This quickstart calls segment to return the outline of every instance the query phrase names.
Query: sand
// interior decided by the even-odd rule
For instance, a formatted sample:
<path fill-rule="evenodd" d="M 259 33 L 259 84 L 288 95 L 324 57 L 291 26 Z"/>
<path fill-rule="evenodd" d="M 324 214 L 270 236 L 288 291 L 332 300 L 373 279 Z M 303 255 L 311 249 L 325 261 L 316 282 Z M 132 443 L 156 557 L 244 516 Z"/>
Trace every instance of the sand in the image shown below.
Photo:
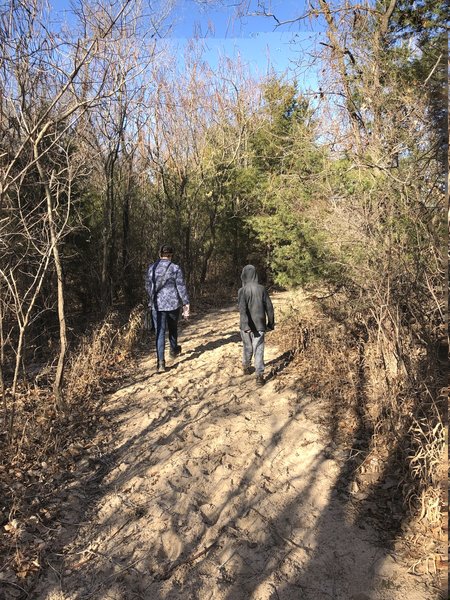
<path fill-rule="evenodd" d="M 59 536 L 60 543 L 31 597 L 47 600 L 118 600 L 130 599 L 267 600 L 426 600 L 438 597 L 425 581 L 409 573 L 406 565 L 381 543 L 379 534 L 370 523 L 362 525 L 355 517 L 354 506 L 342 492 L 346 453 L 329 440 L 326 399 L 309 398 L 268 333 L 266 345 L 266 385 L 257 389 L 254 375 L 242 375 L 237 310 L 233 307 L 214 311 L 194 320 L 181 330 L 182 355 L 172 361 L 167 358 L 168 372 L 156 374 L 154 353 L 140 360 L 133 380 L 104 400 L 105 419 L 114 425 L 106 444 L 104 438 L 80 471 L 76 486 L 67 490 L 68 509 Z M 282 293 L 273 297 L 278 311 L 287 298 Z"/>

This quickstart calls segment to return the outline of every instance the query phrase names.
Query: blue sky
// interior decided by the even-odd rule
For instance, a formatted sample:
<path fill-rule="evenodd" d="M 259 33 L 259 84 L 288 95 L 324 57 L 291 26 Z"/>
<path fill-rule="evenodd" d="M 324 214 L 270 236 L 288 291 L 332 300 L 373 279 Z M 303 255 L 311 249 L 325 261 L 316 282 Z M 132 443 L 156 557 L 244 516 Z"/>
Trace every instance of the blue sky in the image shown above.
<path fill-rule="evenodd" d="M 213 6 L 189 0 L 180 0 L 176 12 L 176 20 L 171 37 L 182 44 L 184 40 L 196 35 L 205 39 L 206 52 L 205 57 L 214 68 L 220 56 L 236 57 L 239 55 L 243 63 L 248 65 L 255 75 L 265 76 L 269 70 L 273 69 L 279 73 L 283 73 L 289 78 L 297 78 L 301 87 L 307 87 L 315 83 L 314 72 L 298 68 L 298 63 L 312 47 L 317 38 L 317 33 L 311 30 L 309 23 L 297 22 L 277 28 L 275 19 L 268 17 L 250 16 L 236 19 L 235 9 L 230 1 L 216 2 Z M 272 11 L 280 21 L 293 19 L 300 14 L 305 0 L 272 0 L 270 3 Z M 258 2 L 253 1 L 250 8 L 256 11 Z"/>
<path fill-rule="evenodd" d="M 207 32 L 208 24 L 211 23 L 216 37 L 224 38 L 237 37 L 248 37 L 253 33 L 272 32 L 276 23 L 274 19 L 260 16 L 248 16 L 236 19 L 236 2 L 225 0 L 213 2 L 203 2 L 199 0 L 178 0 L 176 12 L 179 17 L 176 30 L 188 37 L 192 35 L 196 24 L 200 23 L 203 33 Z M 273 12 L 280 20 L 290 19 L 298 15 L 304 4 L 304 0 L 272 0 L 270 4 Z M 249 11 L 258 11 L 257 2 L 252 1 Z M 298 31 L 303 25 L 298 23 L 290 25 L 293 30 Z"/>
<path fill-rule="evenodd" d="M 252 16 L 237 18 L 233 0 L 212 1 L 179 0 L 173 15 L 173 24 L 170 35 L 173 48 L 179 50 L 181 56 L 184 47 L 188 40 L 197 37 L 203 39 L 204 58 L 212 67 L 216 67 L 221 57 L 240 58 L 241 62 L 249 67 L 254 75 L 263 77 L 272 69 L 290 79 L 297 79 L 301 89 L 316 86 L 314 71 L 308 68 L 299 68 L 298 63 L 303 59 L 308 58 L 308 51 L 312 49 L 319 33 L 312 31 L 309 22 L 302 21 L 276 28 L 275 18 Z M 292 19 L 299 15 L 305 5 L 305 0 L 272 0 L 266 3 L 280 21 Z M 70 11 L 70 0 L 49 0 L 55 11 Z M 250 10 L 257 10 L 257 0 L 251 0 Z"/>

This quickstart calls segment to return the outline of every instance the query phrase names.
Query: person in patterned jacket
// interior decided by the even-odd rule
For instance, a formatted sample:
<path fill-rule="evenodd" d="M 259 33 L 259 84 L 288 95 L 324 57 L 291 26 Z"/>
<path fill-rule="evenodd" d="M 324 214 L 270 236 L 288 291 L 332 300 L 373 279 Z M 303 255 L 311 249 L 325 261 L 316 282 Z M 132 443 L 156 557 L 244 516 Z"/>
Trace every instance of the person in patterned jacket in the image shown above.
<path fill-rule="evenodd" d="M 165 244 L 160 247 L 159 259 L 148 267 L 146 275 L 145 287 L 149 297 L 149 305 L 156 334 L 157 371 L 161 373 L 166 371 L 165 360 L 165 342 L 166 330 L 168 330 L 170 349 L 170 355 L 173 359 L 181 353 L 181 348 L 178 344 L 178 323 L 181 306 L 184 319 L 189 317 L 189 298 L 181 267 L 172 262 L 173 254 L 173 248 L 169 245 Z"/>

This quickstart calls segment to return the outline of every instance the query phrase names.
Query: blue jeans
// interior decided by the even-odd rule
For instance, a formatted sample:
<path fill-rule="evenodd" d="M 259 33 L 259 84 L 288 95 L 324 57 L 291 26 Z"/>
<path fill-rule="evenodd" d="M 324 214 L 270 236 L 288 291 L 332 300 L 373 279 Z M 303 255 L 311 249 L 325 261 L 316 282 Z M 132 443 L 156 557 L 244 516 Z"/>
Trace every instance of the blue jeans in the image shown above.
<path fill-rule="evenodd" d="M 254 332 L 247 332 L 240 330 L 241 336 L 243 343 L 243 358 L 242 360 L 244 368 L 250 366 L 253 355 L 254 356 L 255 374 L 262 374 L 264 371 L 264 349 L 265 333 L 264 331 Z"/>
<path fill-rule="evenodd" d="M 156 348 L 158 363 L 164 362 L 166 328 L 168 331 L 170 347 L 175 352 L 177 349 L 177 325 L 180 312 L 180 308 L 173 311 L 157 311 L 152 308 L 152 317 L 156 334 Z"/>

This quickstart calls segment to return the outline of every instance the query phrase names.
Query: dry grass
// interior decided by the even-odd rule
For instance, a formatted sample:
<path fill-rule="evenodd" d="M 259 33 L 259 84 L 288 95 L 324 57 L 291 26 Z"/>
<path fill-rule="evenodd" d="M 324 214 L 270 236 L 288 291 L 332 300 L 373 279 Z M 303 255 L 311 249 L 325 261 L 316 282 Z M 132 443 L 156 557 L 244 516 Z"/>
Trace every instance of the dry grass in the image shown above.
<path fill-rule="evenodd" d="M 72 406 L 90 398 L 95 391 L 101 390 L 102 380 L 111 378 L 111 374 L 116 365 L 128 357 L 133 351 L 138 340 L 144 313 L 143 308 L 139 306 L 132 310 L 126 326 L 119 327 L 117 314 L 112 313 L 106 317 L 102 324 L 89 335 L 82 338 L 77 350 L 71 357 L 66 370 L 65 383 L 65 398 L 68 405 Z"/>
<path fill-rule="evenodd" d="M 8 445 L 5 440 L 0 452 L 0 495 L 2 502 L 0 509 L 0 523 L 3 533 L 0 539 L 0 570 L 4 579 L 12 589 L 19 584 L 24 585 L 38 573 L 41 559 L 47 543 L 40 538 L 46 537 L 42 532 L 35 534 L 35 528 L 45 521 L 51 522 L 56 516 L 51 512 L 57 509 L 48 504 L 60 488 L 64 489 L 65 474 L 70 472 L 77 457 L 85 452 L 101 418 L 99 408 L 105 388 L 113 386 L 124 375 L 127 359 L 133 351 L 139 335 L 143 311 L 139 307 L 131 313 L 127 325 L 119 327 L 117 315 L 111 315 L 89 335 L 81 339 L 78 347 L 69 358 L 65 380 L 65 412 L 58 411 L 51 390 L 51 370 L 47 366 L 33 382 L 23 383 L 16 403 L 15 437 Z M 50 537 L 53 529 L 45 529 Z"/>
<path fill-rule="evenodd" d="M 356 367 L 358 360 L 358 345 L 349 333 L 344 324 L 331 319 L 320 309 L 315 296 L 309 296 L 299 291 L 292 294 L 286 310 L 279 318 L 280 325 L 277 329 L 276 338 L 277 344 L 285 351 L 291 351 L 294 356 L 293 366 L 298 374 L 303 390 L 312 395 L 333 399 L 334 407 L 339 413 L 345 426 L 336 430 L 336 435 L 345 436 L 350 433 L 356 425 L 356 417 L 355 408 L 358 388 L 356 379 L 357 373 Z"/>
<path fill-rule="evenodd" d="M 443 542 L 446 537 L 444 514 L 446 495 L 444 487 L 447 466 L 444 415 L 444 396 L 439 389 L 440 376 L 425 350 L 404 330 L 402 340 L 404 355 L 400 355 L 394 343 L 386 336 L 364 324 L 360 316 L 352 312 L 351 303 L 341 294 L 319 302 L 317 297 L 298 293 L 292 295 L 289 312 L 279 328 L 277 341 L 284 349 L 293 352 L 295 369 L 302 386 L 307 393 L 329 399 L 330 405 L 330 433 L 340 445 L 347 448 L 350 458 L 357 457 L 352 473 L 360 488 L 368 477 L 368 465 L 375 464 L 373 477 L 379 479 L 381 499 L 383 481 L 394 480 L 396 493 L 402 504 L 402 528 L 395 532 L 396 542 L 404 541 L 411 567 L 417 573 L 434 574 L 430 564 L 435 564 L 435 572 L 447 564 Z M 365 491 L 374 494 L 378 493 L 372 482 Z"/>

